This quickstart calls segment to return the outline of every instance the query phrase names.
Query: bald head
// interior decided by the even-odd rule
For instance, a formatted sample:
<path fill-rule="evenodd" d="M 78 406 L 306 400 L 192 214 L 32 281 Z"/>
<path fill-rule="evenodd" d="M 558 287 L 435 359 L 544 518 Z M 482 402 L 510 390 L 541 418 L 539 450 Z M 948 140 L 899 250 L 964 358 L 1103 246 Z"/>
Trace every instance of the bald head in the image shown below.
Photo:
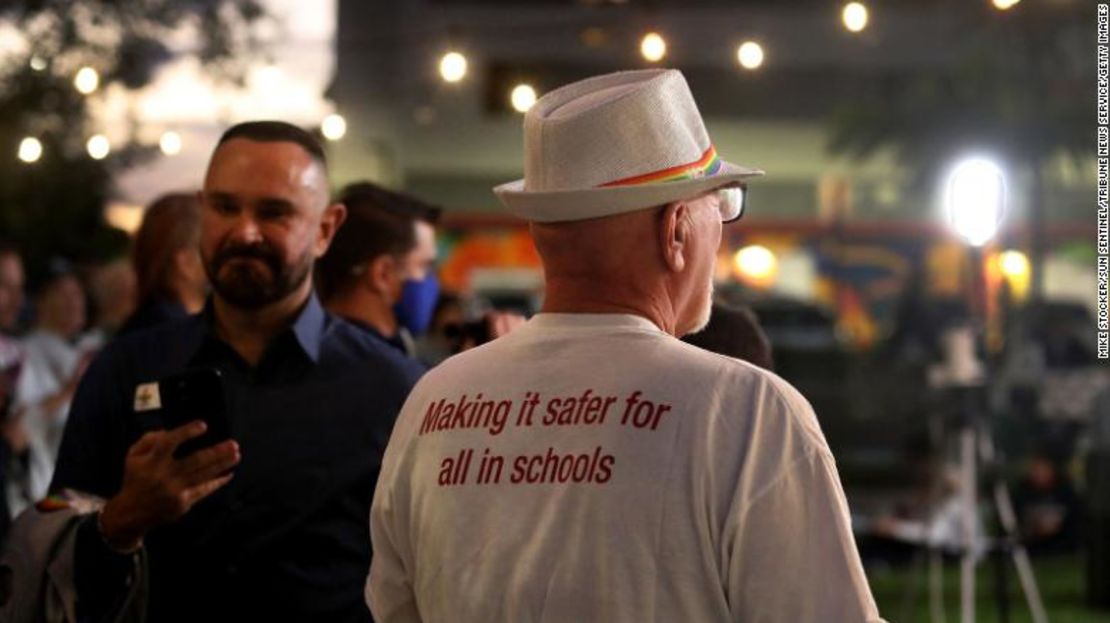
<path fill-rule="evenodd" d="M 205 193 L 220 193 L 293 202 L 320 212 L 328 205 L 330 193 L 326 167 L 296 142 L 264 142 L 246 138 L 233 138 L 218 145 L 210 160 L 204 183 Z"/>
<path fill-rule="evenodd" d="M 657 225 L 662 213 L 661 208 L 633 212 L 595 219 L 553 223 L 533 223 L 530 228 L 548 277 L 567 277 L 587 279 L 600 283 L 606 281 L 634 282 L 662 272 L 665 268 L 658 247 Z"/>
<path fill-rule="evenodd" d="M 553 223 L 532 223 L 532 234 L 544 266 L 546 282 L 545 311 L 638 313 L 649 317 L 665 330 L 678 336 L 701 328 L 707 320 L 716 252 L 720 243 L 721 223 L 714 195 L 704 196 L 659 207 L 590 220 Z"/>
<path fill-rule="evenodd" d="M 242 122 L 230 127 L 221 135 L 209 166 L 209 177 L 218 164 L 222 167 L 230 158 L 239 157 L 232 164 L 254 165 L 255 170 L 282 174 L 287 178 L 286 183 L 302 188 L 313 195 L 313 205 L 322 208 L 327 205 L 327 198 L 329 194 L 327 158 L 322 144 L 312 133 L 287 122 L 272 120 Z M 253 143 L 254 149 L 248 149 L 241 146 Z M 274 151 L 266 157 L 264 153 L 270 147 Z M 277 181 L 271 178 L 266 183 Z M 319 204 L 323 197 L 323 205 Z"/>

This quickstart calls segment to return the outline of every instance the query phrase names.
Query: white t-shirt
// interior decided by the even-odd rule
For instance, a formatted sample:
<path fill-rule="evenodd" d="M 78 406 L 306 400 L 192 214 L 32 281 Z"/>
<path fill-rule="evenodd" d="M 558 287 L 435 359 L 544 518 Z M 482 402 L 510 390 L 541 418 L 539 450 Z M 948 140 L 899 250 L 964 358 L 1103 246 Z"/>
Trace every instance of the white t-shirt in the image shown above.
<path fill-rule="evenodd" d="M 869 622 L 880 621 L 851 535 L 849 514 L 832 457 L 809 404 L 783 380 L 754 366 L 693 347 L 665 334 L 644 317 L 611 314 L 541 314 L 507 336 L 444 362 L 424 376 L 405 404 L 386 451 L 370 517 L 374 556 L 365 595 L 378 623 L 417 621 L 479 623 L 510 622 Z"/>

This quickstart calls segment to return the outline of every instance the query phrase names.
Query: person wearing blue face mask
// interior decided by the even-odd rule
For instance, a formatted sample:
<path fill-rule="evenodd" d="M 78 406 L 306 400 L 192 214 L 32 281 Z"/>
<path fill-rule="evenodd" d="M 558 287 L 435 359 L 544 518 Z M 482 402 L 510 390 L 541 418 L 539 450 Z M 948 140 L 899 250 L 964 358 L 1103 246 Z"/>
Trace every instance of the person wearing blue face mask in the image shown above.
<path fill-rule="evenodd" d="M 318 287 L 326 308 L 408 355 L 413 353 L 413 338 L 427 331 L 439 293 L 434 267 L 436 256 L 435 225 L 442 211 L 408 195 L 384 189 L 369 182 L 359 182 L 346 186 L 338 200 L 347 207 L 348 216 L 327 253 L 317 264 Z"/>

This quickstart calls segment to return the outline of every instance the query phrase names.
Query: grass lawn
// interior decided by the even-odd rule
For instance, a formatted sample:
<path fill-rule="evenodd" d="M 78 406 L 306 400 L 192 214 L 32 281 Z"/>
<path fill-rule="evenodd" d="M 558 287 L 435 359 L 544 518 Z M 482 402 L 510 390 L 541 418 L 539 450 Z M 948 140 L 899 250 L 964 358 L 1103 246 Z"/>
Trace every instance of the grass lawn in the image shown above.
<path fill-rule="evenodd" d="M 1110 610 L 1102 611 L 1091 609 L 1085 604 L 1085 580 L 1082 557 L 1070 556 L 1033 559 L 1038 583 L 1047 609 L 1050 623 L 1110 623 Z M 867 569 L 874 595 L 884 618 L 891 623 L 930 623 L 926 577 L 924 572 L 915 574 L 911 568 L 875 568 Z M 978 622 L 988 623 L 999 621 L 995 596 L 994 569 L 992 561 L 984 561 L 979 568 L 977 576 L 978 589 L 976 617 Z M 945 565 L 944 581 L 945 623 L 959 623 L 959 569 L 957 563 L 949 563 Z M 1009 564 L 1007 571 L 1008 586 L 1010 597 L 1010 622 L 1015 623 L 1026 623 L 1031 621 L 1013 566 Z M 910 581 L 916 578 L 918 583 L 915 602 L 908 616 L 903 614 L 906 591 Z"/>

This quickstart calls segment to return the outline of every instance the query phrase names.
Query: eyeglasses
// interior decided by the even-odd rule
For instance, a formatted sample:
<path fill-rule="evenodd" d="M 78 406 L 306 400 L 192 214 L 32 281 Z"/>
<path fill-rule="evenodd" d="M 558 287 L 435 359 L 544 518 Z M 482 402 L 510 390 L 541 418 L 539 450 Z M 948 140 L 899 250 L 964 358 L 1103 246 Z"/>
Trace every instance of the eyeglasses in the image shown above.
<path fill-rule="evenodd" d="M 720 212 L 722 223 L 726 224 L 734 222 L 738 220 L 743 216 L 746 204 L 747 190 L 747 185 L 742 183 L 737 185 L 721 188 L 716 191 L 719 203 L 718 206 Z"/>

